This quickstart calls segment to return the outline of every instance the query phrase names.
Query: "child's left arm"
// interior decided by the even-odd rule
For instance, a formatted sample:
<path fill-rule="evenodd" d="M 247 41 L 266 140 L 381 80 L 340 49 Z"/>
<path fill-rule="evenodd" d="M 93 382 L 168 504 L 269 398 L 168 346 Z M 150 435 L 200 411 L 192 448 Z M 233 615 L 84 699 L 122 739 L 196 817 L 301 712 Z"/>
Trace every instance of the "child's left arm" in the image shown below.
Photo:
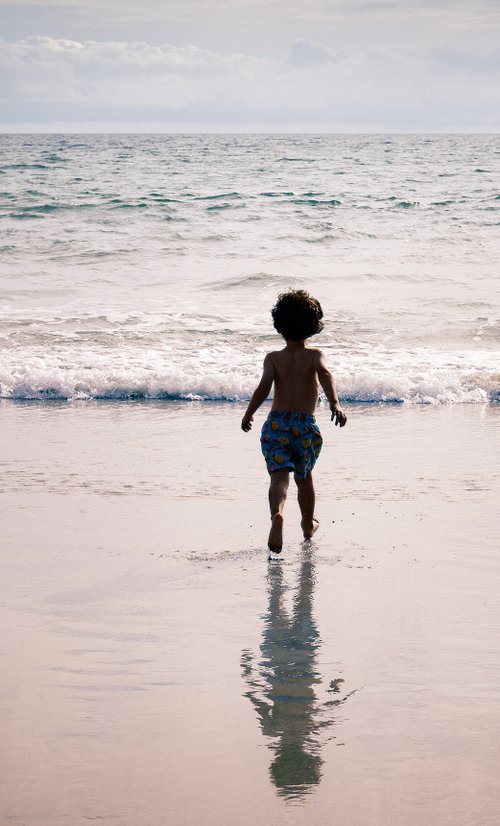
<path fill-rule="evenodd" d="M 323 354 L 318 350 L 315 357 L 315 365 L 319 381 L 326 395 L 330 405 L 331 415 L 331 420 L 341 427 L 344 427 L 347 421 L 347 417 L 342 409 L 338 398 L 335 380 L 327 367 Z"/>
<path fill-rule="evenodd" d="M 264 358 L 263 373 L 261 379 L 253 394 L 241 423 L 241 427 L 244 432 L 248 432 L 252 426 L 253 415 L 256 411 L 267 398 L 270 392 L 275 376 L 274 366 L 270 353 Z"/>

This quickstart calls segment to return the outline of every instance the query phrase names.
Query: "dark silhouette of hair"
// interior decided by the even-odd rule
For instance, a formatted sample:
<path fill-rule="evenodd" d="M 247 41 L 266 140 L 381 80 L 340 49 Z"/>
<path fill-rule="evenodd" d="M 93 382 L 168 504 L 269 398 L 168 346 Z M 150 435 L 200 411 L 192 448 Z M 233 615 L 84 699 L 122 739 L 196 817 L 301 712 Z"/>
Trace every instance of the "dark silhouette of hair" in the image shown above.
<path fill-rule="evenodd" d="M 280 294 L 276 304 L 271 311 L 275 328 L 285 339 L 296 341 L 306 339 L 320 332 L 323 328 L 322 318 L 323 314 L 320 303 L 304 290 L 289 290 L 288 292 Z"/>

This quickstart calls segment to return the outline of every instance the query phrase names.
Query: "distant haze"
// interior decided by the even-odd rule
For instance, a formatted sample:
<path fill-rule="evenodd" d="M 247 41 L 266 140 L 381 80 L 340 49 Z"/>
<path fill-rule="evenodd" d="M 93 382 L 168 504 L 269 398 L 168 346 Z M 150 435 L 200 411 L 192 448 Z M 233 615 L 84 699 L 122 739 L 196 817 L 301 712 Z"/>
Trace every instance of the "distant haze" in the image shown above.
<path fill-rule="evenodd" d="M 469 4 L 458 0 L 352 0 L 288 0 L 162 1 L 35 0 L 0 2 L 0 131 L 102 130 L 157 131 L 446 131 L 495 132 L 500 130 L 500 6 L 497 0 L 478 0 Z"/>

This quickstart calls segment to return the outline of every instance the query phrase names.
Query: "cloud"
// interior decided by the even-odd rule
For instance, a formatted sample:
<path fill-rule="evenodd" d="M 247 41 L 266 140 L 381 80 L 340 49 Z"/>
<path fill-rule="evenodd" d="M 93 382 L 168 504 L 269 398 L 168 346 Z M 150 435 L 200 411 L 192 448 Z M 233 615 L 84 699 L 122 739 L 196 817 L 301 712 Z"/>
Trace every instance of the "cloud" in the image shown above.
<path fill-rule="evenodd" d="M 297 68 L 308 68 L 312 66 L 321 66 L 327 63 L 340 59 L 340 54 L 337 58 L 333 52 L 324 46 L 312 42 L 308 40 L 297 40 L 292 45 L 288 57 L 289 62 Z"/>
<path fill-rule="evenodd" d="M 263 111 L 280 100 L 285 109 L 292 101 L 290 85 L 298 68 L 285 61 L 241 55 L 225 56 L 193 46 L 151 45 L 144 43 L 102 42 L 89 41 L 84 43 L 69 40 L 35 36 L 13 44 L 0 44 L 0 74 L 2 78 L 1 93 L 5 98 L 18 101 L 102 102 L 156 106 L 184 109 L 194 103 L 219 107 L 252 108 L 259 103 Z M 298 67 L 320 65 L 326 60 L 327 50 L 304 41 L 291 50 Z"/>
<path fill-rule="evenodd" d="M 341 54 L 311 40 L 297 40 L 284 52 L 271 57 L 236 54 L 226 55 L 194 46 L 154 45 L 142 42 L 84 41 L 35 36 L 10 44 L 0 42 L 0 94 L 3 123 L 66 121 L 130 121 L 234 123 L 294 123 L 359 124 L 360 130 L 376 123 L 388 129 L 444 129 L 456 126 L 499 129 L 500 69 L 496 55 L 482 56 L 480 65 L 466 52 L 416 54 L 369 50 Z M 478 71 L 485 64 L 487 72 Z"/>

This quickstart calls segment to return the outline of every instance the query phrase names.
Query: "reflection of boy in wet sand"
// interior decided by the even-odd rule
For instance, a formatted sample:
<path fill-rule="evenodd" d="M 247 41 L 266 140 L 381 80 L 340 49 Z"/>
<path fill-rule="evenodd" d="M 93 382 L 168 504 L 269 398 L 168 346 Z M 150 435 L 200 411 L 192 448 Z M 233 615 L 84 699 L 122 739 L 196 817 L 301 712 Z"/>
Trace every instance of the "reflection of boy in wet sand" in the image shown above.
<path fill-rule="evenodd" d="M 263 375 L 251 399 L 241 424 L 243 431 L 248 432 L 252 426 L 253 415 L 268 396 L 274 382 L 274 396 L 271 412 L 262 428 L 261 445 L 270 476 L 269 498 L 272 524 L 268 540 L 269 549 L 277 553 L 281 552 L 283 531 L 283 511 L 288 488 L 290 471 L 294 473 L 302 519 L 301 525 L 305 539 L 310 539 L 319 526 L 314 516 L 315 500 L 312 471 L 322 446 L 322 437 L 314 417 L 318 399 L 320 383 L 327 397 L 335 424 L 343 427 L 347 420 L 338 400 L 335 383 L 320 350 L 306 347 L 306 340 L 321 331 L 323 313 L 319 302 L 300 289 L 279 296 L 272 313 L 275 328 L 287 342 L 283 350 L 268 353 L 264 360 Z"/>
<path fill-rule="evenodd" d="M 272 780 L 279 792 L 289 797 L 300 797 L 320 782 L 322 760 L 320 754 L 321 743 L 319 738 L 321 730 L 333 722 L 322 719 L 328 710 L 317 701 L 314 686 L 321 682 L 321 676 L 317 670 L 316 661 L 320 640 L 318 630 L 312 614 L 314 575 L 313 562 L 310 555 L 305 555 L 302 561 L 297 589 L 294 595 L 292 616 L 288 614 L 283 603 L 285 588 L 282 566 L 269 568 L 269 602 L 266 614 L 259 659 L 256 663 L 250 651 L 244 651 L 242 658 L 243 676 L 249 687 L 246 693 L 257 711 L 263 735 L 271 738 L 274 757 L 270 770 Z"/>

